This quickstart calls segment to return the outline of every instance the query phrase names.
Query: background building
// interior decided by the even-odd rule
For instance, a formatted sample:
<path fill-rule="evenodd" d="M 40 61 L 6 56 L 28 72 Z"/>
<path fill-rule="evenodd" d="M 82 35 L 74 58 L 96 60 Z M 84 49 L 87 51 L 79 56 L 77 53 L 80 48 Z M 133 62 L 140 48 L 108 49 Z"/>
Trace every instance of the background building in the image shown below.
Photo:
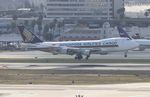
<path fill-rule="evenodd" d="M 82 18 L 89 19 L 101 19 L 108 20 L 119 17 L 118 16 L 118 10 L 122 8 L 124 8 L 124 0 L 47 0 L 46 9 L 46 17 L 51 18 L 63 18 L 84 19 Z"/>
<path fill-rule="evenodd" d="M 150 4 L 150 0 L 125 0 L 125 3 L 128 5 L 137 5 L 146 4 Z"/>
<path fill-rule="evenodd" d="M 150 0 L 125 0 L 125 5 L 126 13 L 125 11 L 126 17 L 135 18 L 149 18 L 150 16 L 149 17 L 150 9 L 149 11 L 150 7 Z"/>

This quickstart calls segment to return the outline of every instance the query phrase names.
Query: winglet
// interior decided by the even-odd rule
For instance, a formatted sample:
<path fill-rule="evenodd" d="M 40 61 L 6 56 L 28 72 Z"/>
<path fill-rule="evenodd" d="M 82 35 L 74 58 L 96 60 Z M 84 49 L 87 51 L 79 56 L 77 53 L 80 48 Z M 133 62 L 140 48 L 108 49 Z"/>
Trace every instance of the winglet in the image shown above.
<path fill-rule="evenodd" d="M 18 25 L 18 29 L 23 39 L 23 42 L 26 43 L 36 43 L 43 42 L 43 41 L 39 39 L 36 35 L 31 32 L 27 30 L 26 30 L 24 26 L 20 25 L 19 27 Z"/>

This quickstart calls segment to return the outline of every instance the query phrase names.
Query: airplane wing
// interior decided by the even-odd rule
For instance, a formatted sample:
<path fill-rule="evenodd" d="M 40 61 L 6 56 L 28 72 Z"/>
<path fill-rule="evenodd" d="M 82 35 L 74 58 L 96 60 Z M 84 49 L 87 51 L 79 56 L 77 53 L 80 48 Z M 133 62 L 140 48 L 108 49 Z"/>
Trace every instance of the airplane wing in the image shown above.
<path fill-rule="evenodd" d="M 90 49 L 84 48 L 80 48 L 72 47 L 68 47 L 62 46 L 64 47 L 60 46 L 62 47 L 51 47 L 52 49 L 53 50 L 48 52 L 52 52 L 54 55 L 61 54 L 74 55 L 79 54 L 87 56 L 87 55 L 94 54 L 98 54 L 98 53 L 102 55 L 105 55 L 109 53 L 104 51 L 100 48 L 88 48 Z"/>
<path fill-rule="evenodd" d="M 54 54 L 63 54 L 74 55 L 78 53 L 82 54 L 83 55 L 88 55 L 92 52 L 94 51 L 91 49 L 78 48 L 74 47 L 58 46 L 52 46 L 49 48 L 53 51 L 50 51 Z"/>

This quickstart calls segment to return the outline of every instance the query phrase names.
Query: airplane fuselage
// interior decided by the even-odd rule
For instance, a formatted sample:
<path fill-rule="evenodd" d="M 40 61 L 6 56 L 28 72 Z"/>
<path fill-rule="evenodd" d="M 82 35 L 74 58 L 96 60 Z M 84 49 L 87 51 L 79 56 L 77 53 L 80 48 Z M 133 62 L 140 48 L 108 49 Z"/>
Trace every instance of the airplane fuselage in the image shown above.
<path fill-rule="evenodd" d="M 99 50 L 105 52 L 117 52 L 124 51 L 136 48 L 137 46 L 138 48 L 138 44 L 134 41 L 127 38 L 121 38 L 117 37 L 119 38 L 112 38 L 99 40 L 95 40 L 81 41 L 70 41 L 54 42 L 44 42 L 32 44 L 30 43 L 23 43 L 22 46 L 29 49 L 33 49 L 36 50 L 34 49 L 40 50 L 38 49 L 44 50 L 50 52 L 56 47 L 67 47 L 71 48 L 71 47 L 75 48 L 79 48 L 93 50 Z"/>
<path fill-rule="evenodd" d="M 141 51 L 145 50 L 146 49 L 150 49 L 150 40 L 146 39 L 135 39 L 135 40 L 139 45 L 139 46 L 138 50 Z"/>
<path fill-rule="evenodd" d="M 92 53 L 97 54 L 108 54 L 110 52 L 124 52 L 124 57 L 127 57 L 127 53 L 129 49 L 130 50 L 138 47 L 140 45 L 135 41 L 130 38 L 131 37 L 123 38 L 110 38 L 98 40 L 79 41 L 71 41 L 53 42 L 44 42 L 40 39 L 33 33 L 23 28 L 25 27 L 21 25 L 22 26 L 18 26 L 18 28 L 20 32 L 24 43 L 21 44 L 21 48 L 22 47 L 29 50 L 29 49 L 34 50 L 39 50 L 53 53 L 54 54 L 60 54 L 75 55 L 75 59 L 81 60 L 83 57 L 84 54 L 86 60 L 88 60 L 90 56 Z M 118 27 L 119 29 L 119 31 L 124 32 L 121 34 L 125 33 L 125 37 L 127 34 L 122 30 L 123 29 Z"/>

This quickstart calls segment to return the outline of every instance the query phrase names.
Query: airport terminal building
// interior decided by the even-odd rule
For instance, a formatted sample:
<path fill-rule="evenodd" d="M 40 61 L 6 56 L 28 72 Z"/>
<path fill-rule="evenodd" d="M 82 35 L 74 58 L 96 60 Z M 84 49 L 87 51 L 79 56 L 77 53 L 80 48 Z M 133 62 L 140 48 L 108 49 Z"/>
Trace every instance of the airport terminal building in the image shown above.
<path fill-rule="evenodd" d="M 89 19 L 99 19 L 110 20 L 118 17 L 117 10 L 118 12 L 118 9 L 124 8 L 124 0 L 47 0 L 46 7 L 46 17 L 49 18 L 60 18 L 71 19 L 69 18 L 76 19 L 84 19 L 82 18 Z"/>

